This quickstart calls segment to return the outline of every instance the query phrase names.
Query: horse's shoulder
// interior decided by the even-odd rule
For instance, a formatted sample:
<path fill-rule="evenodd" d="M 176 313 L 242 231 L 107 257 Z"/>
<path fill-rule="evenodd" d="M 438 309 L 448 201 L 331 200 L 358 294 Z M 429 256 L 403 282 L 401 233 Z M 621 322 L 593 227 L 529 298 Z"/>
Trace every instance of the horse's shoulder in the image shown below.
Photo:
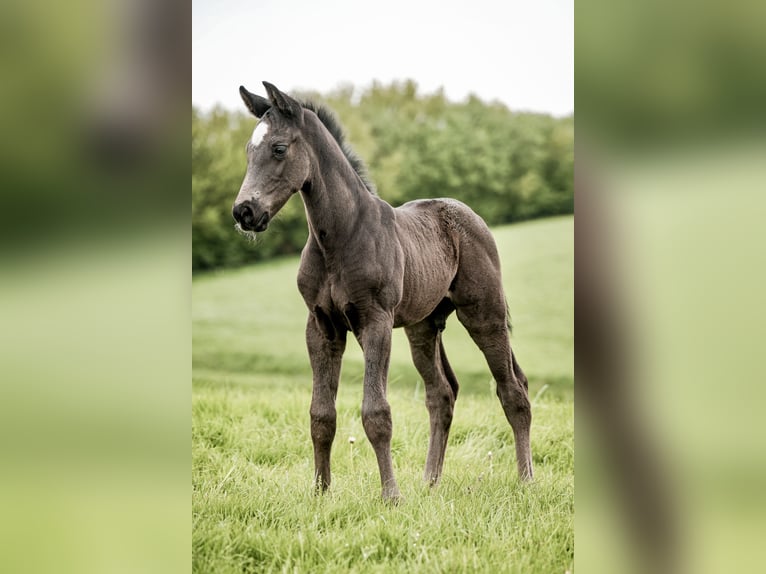
<path fill-rule="evenodd" d="M 298 268 L 297 281 L 300 292 L 305 296 L 312 292 L 316 291 L 318 286 L 322 281 L 326 273 L 326 267 L 323 255 L 318 245 L 309 239 L 301 253 L 300 263 Z"/>

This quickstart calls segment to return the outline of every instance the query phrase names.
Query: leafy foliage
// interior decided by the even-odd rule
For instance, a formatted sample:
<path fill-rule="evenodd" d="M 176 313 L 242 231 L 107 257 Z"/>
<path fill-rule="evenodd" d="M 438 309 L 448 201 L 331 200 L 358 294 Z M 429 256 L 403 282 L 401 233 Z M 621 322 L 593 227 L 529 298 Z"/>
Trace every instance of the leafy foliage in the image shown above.
<path fill-rule="evenodd" d="M 361 91 L 345 85 L 326 95 L 310 93 L 300 95 L 306 99 L 324 103 L 336 112 L 358 154 L 365 159 L 380 196 L 395 206 L 417 198 L 452 197 L 466 202 L 491 225 L 573 212 L 573 117 L 555 118 L 547 115 L 512 111 L 498 102 L 487 103 L 473 96 L 460 103 L 449 102 L 441 91 L 421 96 L 413 80 L 385 85 L 375 83 Z M 294 199 L 282 210 L 272 229 L 255 245 L 235 235 L 230 208 L 242 180 L 246 163 L 244 148 L 256 121 L 244 112 L 231 112 L 218 108 L 206 113 L 192 109 L 192 191 L 193 269 L 197 271 L 232 266 L 301 250 L 307 234 L 302 205 Z"/>

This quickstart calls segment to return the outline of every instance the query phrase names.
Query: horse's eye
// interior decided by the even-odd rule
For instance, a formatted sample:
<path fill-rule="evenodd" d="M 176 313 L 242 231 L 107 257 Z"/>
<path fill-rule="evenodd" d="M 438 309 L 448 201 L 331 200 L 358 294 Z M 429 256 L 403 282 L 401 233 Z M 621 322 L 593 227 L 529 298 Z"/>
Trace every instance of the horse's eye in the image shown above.
<path fill-rule="evenodd" d="M 282 144 L 278 144 L 273 146 L 273 153 L 275 157 L 280 159 L 284 157 L 286 154 L 287 149 L 287 145 Z"/>

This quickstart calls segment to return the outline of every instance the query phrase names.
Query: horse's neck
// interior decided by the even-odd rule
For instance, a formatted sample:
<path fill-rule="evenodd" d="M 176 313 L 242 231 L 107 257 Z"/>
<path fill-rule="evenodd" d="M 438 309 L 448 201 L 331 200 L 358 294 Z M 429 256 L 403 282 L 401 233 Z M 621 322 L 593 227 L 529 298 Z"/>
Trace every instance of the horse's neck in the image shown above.
<path fill-rule="evenodd" d="M 314 175 L 310 188 L 301 191 L 307 215 L 310 231 L 323 248 L 337 250 L 344 246 L 358 227 L 360 218 L 367 217 L 371 210 L 377 207 L 374 196 L 368 191 L 359 177 L 339 149 L 334 149 L 328 161 L 317 161 L 313 168 Z"/>
<path fill-rule="evenodd" d="M 349 240 L 357 227 L 360 219 L 366 216 L 374 205 L 373 197 L 360 182 L 349 182 L 326 176 L 330 174 L 323 174 L 315 178 L 310 189 L 302 193 L 304 203 L 311 232 L 326 248 L 333 245 L 342 246 Z"/>

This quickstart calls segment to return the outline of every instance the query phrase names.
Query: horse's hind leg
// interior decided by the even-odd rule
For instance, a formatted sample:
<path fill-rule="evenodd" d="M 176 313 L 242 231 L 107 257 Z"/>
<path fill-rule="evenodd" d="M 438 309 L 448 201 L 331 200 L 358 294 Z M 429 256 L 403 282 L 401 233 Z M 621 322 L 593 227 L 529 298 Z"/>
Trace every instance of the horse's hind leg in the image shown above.
<path fill-rule="evenodd" d="M 490 290 L 468 302 L 457 305 L 457 316 L 483 353 L 497 385 L 497 393 L 506 417 L 514 432 L 518 471 L 521 480 L 531 480 L 533 476 L 530 442 L 531 409 L 527 391 L 527 381 L 513 354 L 510 344 L 507 325 L 505 300 L 501 289 Z"/>
<path fill-rule="evenodd" d="M 441 340 L 441 334 L 447 316 L 452 310 L 451 304 L 447 310 L 441 305 L 432 316 L 419 323 L 404 328 L 409 341 L 414 363 L 424 382 L 426 395 L 426 403 L 430 420 L 430 437 L 425 469 L 424 480 L 435 485 L 441 476 L 448 437 L 453 416 L 453 411 L 458 388 L 457 380 L 447 360 Z"/>

